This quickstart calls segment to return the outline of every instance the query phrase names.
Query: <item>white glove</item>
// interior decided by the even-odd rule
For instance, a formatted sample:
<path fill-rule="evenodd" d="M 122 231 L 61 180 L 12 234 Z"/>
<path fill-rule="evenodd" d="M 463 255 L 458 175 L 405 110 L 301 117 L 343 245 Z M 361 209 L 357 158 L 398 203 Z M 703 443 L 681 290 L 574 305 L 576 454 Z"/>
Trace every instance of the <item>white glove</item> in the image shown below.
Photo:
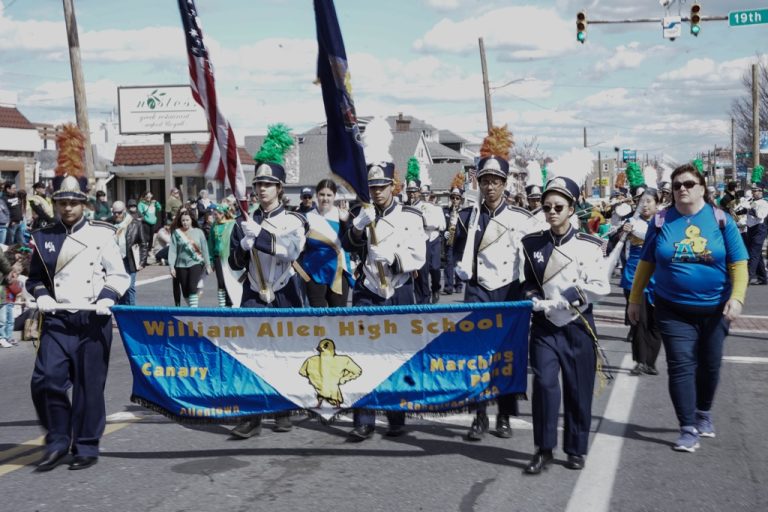
<path fill-rule="evenodd" d="M 443 234 L 443 235 L 446 240 L 450 239 L 451 233 L 449 230 L 445 230 Z"/>
<path fill-rule="evenodd" d="M 560 310 L 568 310 L 572 307 L 571 306 L 567 299 L 563 298 L 564 297 L 560 297 L 556 299 L 555 298 L 552 302 L 554 303 L 554 308 Z"/>
<path fill-rule="evenodd" d="M 375 262 L 379 261 L 390 265 L 394 262 L 395 258 L 394 252 L 390 249 L 388 249 L 378 245 L 371 245 L 369 248 L 369 256 L 371 260 Z"/>
<path fill-rule="evenodd" d="M 110 316 L 112 313 L 110 308 L 115 305 L 115 301 L 111 299 L 106 298 L 96 301 L 96 314 L 102 316 Z"/>
<path fill-rule="evenodd" d="M 533 311 L 538 311 L 543 312 L 546 314 L 555 309 L 556 309 L 557 301 L 553 300 L 547 300 L 534 298 L 532 299 L 533 307 Z"/>
<path fill-rule="evenodd" d="M 252 238 L 247 236 L 243 238 L 242 238 L 240 242 L 240 244 L 241 248 L 245 251 L 250 251 L 252 248 L 255 242 L 255 238 Z"/>
<path fill-rule="evenodd" d="M 251 218 L 241 224 L 244 233 L 246 238 L 250 238 L 254 239 L 259 236 L 259 235 L 262 230 L 262 226 Z"/>
<path fill-rule="evenodd" d="M 41 295 L 36 301 L 37 307 L 39 311 L 44 313 L 48 312 L 52 312 L 58 309 L 59 305 L 55 299 L 49 295 Z"/>
<path fill-rule="evenodd" d="M 469 281 L 470 277 L 469 273 L 463 267 L 460 263 L 455 266 L 455 274 L 460 280 L 465 281 Z"/>
<path fill-rule="evenodd" d="M 364 231 L 365 227 L 372 223 L 376 219 L 376 214 L 375 209 L 371 206 L 361 209 L 357 216 L 352 221 L 354 228 L 360 231 Z"/>

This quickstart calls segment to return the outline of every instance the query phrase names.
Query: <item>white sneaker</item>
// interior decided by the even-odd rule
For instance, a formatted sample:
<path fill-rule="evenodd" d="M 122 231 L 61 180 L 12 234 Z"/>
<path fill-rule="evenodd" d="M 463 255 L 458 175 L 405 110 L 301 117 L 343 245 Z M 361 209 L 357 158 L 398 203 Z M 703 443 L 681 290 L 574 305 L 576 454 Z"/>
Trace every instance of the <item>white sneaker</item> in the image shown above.
<path fill-rule="evenodd" d="M 14 346 L 5 339 L 4 338 L 0 338 L 0 347 L 5 348 L 11 348 Z"/>

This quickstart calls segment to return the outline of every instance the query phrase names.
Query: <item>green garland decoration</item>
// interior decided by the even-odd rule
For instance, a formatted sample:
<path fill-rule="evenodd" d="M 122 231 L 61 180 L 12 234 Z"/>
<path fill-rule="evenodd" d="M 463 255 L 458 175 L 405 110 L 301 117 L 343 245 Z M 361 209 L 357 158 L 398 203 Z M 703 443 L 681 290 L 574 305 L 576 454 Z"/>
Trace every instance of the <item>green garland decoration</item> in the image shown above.
<path fill-rule="evenodd" d="M 696 168 L 699 173 L 703 175 L 704 173 L 704 165 L 702 159 L 695 159 L 692 161 L 692 165 Z"/>
<path fill-rule="evenodd" d="M 756 165 L 753 169 L 751 176 L 751 182 L 755 184 L 761 184 L 763 179 L 764 173 L 764 167 L 761 165 Z"/>
<path fill-rule="evenodd" d="M 546 164 L 541 167 L 542 183 L 544 187 L 546 186 L 547 182 L 547 178 L 548 170 Z"/>

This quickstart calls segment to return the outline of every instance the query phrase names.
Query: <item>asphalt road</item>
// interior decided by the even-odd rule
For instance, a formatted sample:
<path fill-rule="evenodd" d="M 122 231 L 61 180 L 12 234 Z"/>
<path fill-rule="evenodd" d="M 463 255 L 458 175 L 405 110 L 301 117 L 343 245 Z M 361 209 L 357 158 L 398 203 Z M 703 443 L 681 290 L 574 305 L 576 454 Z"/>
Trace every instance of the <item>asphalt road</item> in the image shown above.
<path fill-rule="evenodd" d="M 280 435 L 266 428 L 260 437 L 239 441 L 230 440 L 227 428 L 218 425 L 182 426 L 130 403 L 131 375 L 119 336 L 115 337 L 107 386 L 107 410 L 110 417 L 98 466 L 84 471 L 68 471 L 65 465 L 47 474 L 32 473 L 34 462 L 42 455 L 42 437 L 29 396 L 29 380 L 35 351 L 29 343 L 0 352 L 0 511 L 188 511 L 221 510 L 229 512 L 258 510 L 411 511 L 563 511 L 749 511 L 768 510 L 768 441 L 764 431 L 768 420 L 768 334 L 757 331 L 732 335 L 727 341 L 719 391 L 714 410 L 717 438 L 702 440 L 702 448 L 692 455 L 671 450 L 677 432 L 676 421 L 667 390 L 662 350 L 659 376 L 631 377 L 627 372 L 632 366 L 624 326 L 600 323 L 597 330 L 619 377 L 594 398 L 592 434 L 586 468 L 579 473 L 563 467 L 564 455 L 556 452 L 557 463 L 537 478 L 521 473 L 533 450 L 529 401 L 521 403 L 521 416 L 514 421 L 515 436 L 507 441 L 491 436 L 479 444 L 462 439 L 472 418 L 468 415 L 409 419 L 409 435 L 393 440 L 379 434 L 363 444 L 346 443 L 350 417 L 327 426 L 305 417 L 294 417 L 294 430 Z M 142 304 L 171 304 L 170 281 L 162 280 L 140 286 L 138 297 Z M 768 301 L 750 305 L 750 314 L 763 318 L 768 312 Z M 165 269 L 154 267 L 139 275 L 142 280 L 165 274 Z M 201 305 L 214 305 L 212 276 Z M 604 309 L 619 311 L 621 294 L 617 291 Z M 766 287 L 749 291 L 762 297 Z"/>

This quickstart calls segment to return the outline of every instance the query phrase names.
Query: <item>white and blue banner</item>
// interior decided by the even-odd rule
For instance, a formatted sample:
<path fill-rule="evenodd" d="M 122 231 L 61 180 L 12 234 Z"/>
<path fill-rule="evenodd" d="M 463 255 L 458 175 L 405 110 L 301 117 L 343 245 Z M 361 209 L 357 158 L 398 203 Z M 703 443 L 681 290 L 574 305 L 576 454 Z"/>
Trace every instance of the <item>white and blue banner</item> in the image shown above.
<path fill-rule="evenodd" d="M 496 399 L 500 395 L 526 393 L 527 351 L 531 305 L 530 301 L 501 303 L 349 308 L 256 309 L 208 309 L 135 307 L 119 306 L 113 308 L 133 373 L 132 400 L 180 421 L 233 422 L 247 416 L 305 410 L 329 419 L 350 408 L 417 413 L 438 413 L 463 410 L 474 403 Z"/>

